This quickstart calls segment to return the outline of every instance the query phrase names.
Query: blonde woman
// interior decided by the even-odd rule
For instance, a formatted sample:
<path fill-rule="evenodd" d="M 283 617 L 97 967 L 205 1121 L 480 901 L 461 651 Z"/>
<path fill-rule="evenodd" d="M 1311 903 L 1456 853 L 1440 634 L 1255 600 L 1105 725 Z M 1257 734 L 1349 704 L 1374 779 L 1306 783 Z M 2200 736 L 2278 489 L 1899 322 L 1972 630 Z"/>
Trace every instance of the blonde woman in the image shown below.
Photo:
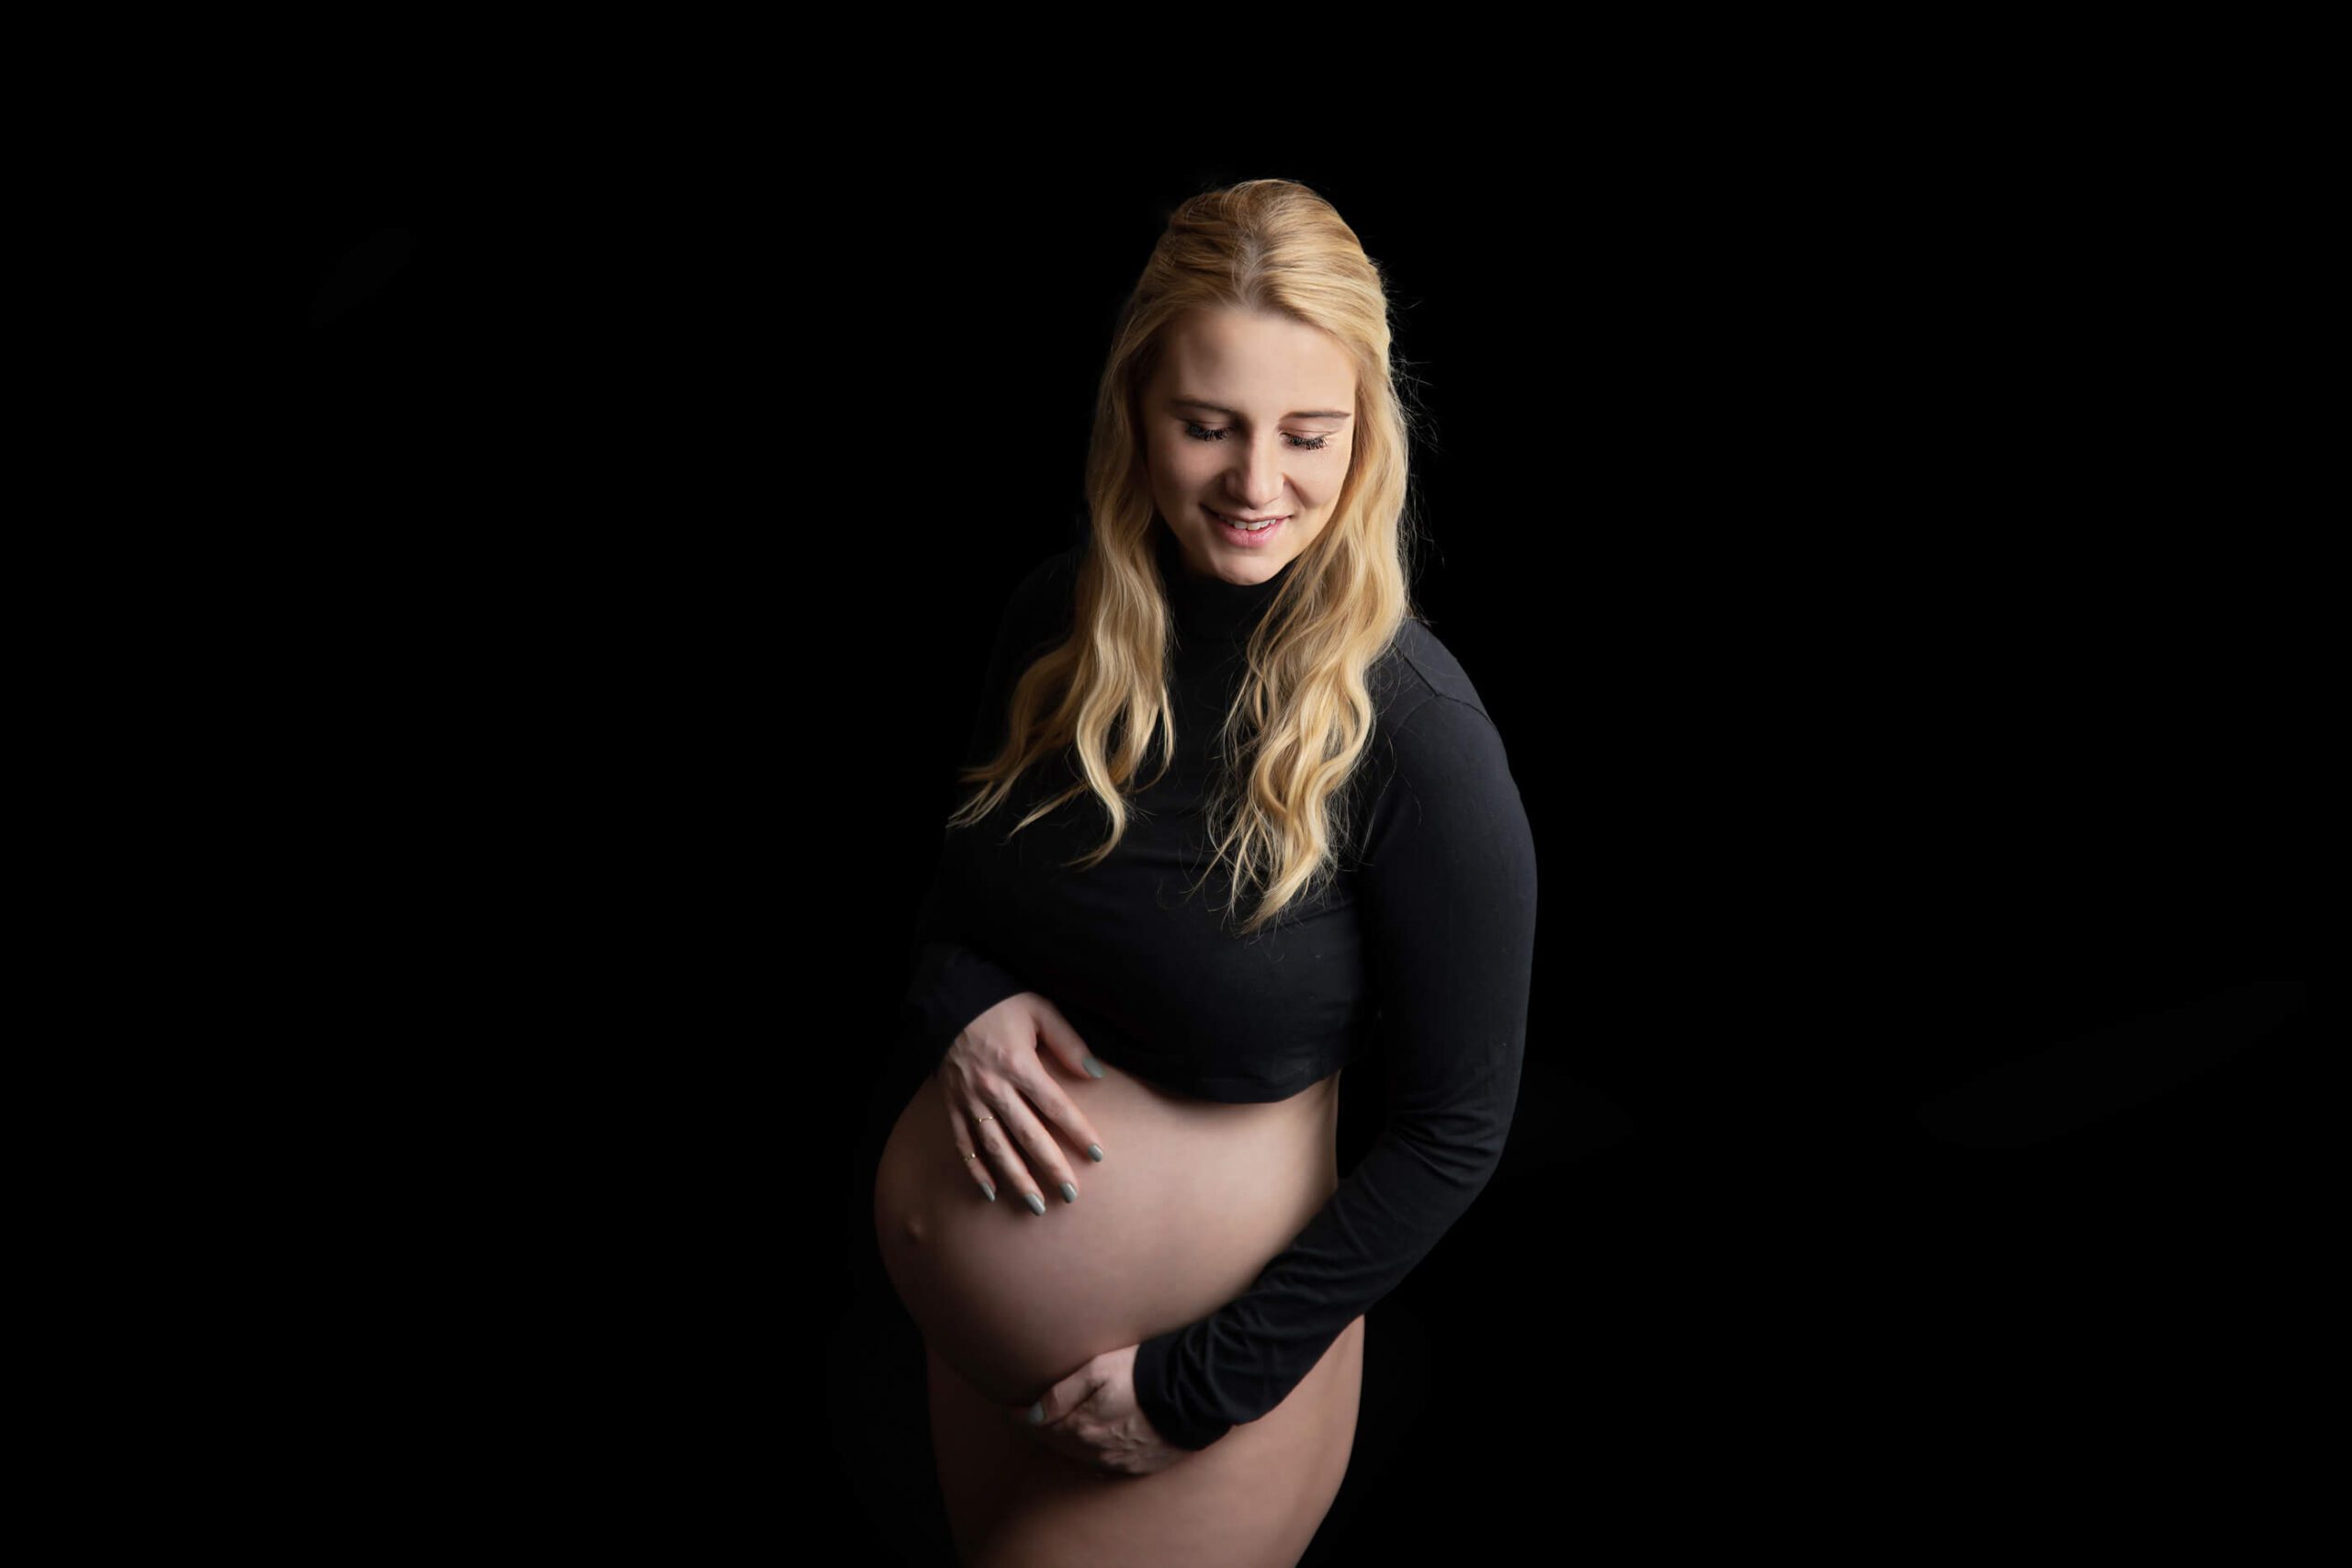
<path fill-rule="evenodd" d="M 1501 739 L 1462 667 L 1412 611 L 1408 588 L 1408 434 L 1381 273 L 1331 205 L 1300 184 L 1261 179 L 1193 197 L 1175 211 L 1125 308 L 1102 378 L 1087 471 L 1088 536 L 1030 571 L 1001 618 L 941 871 L 922 907 L 907 1019 L 929 1071 L 885 1144 L 874 1209 L 883 1263 L 926 1342 L 933 1456 L 958 1553 L 978 1568 L 1295 1564 L 1340 1490 L 1353 1445 L 1368 1311 L 1418 1264 L 1479 1193 L 1497 1166 L 1517 1099 L 1537 900 L 1533 843 Z M 1392 1090 L 1378 1140 L 1342 1181 L 1336 1159 L 1339 1075 L 1360 1049 L 1383 1051 Z"/>

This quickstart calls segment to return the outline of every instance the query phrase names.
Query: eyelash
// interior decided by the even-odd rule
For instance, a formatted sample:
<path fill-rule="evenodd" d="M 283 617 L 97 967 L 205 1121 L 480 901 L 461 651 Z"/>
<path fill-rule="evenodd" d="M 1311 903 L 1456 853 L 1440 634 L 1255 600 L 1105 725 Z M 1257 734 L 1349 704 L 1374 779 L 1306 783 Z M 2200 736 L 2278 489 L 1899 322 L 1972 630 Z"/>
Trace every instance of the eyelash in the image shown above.
<path fill-rule="evenodd" d="M 1327 434 L 1309 439 L 1297 437 L 1285 433 L 1285 438 L 1295 444 L 1290 449 L 1303 451 L 1319 451 L 1325 449 L 1329 438 Z M 1193 439 L 1204 441 L 1221 441 L 1227 433 L 1222 429 L 1211 433 L 1196 423 L 1185 422 L 1185 433 Z"/>

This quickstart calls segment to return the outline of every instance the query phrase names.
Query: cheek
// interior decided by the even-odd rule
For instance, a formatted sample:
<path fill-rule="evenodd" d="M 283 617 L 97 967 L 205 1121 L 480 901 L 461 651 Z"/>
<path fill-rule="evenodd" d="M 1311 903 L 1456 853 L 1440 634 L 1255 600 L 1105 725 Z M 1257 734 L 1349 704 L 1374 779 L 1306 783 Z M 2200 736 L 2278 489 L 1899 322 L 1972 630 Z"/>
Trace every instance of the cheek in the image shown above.
<path fill-rule="evenodd" d="M 1165 439 L 1152 441 L 1148 448 L 1150 471 L 1157 487 L 1169 491 L 1180 491 L 1191 487 L 1189 455 L 1177 444 Z"/>
<path fill-rule="evenodd" d="M 1196 490 L 1213 476 L 1218 466 L 1213 448 L 1209 445 L 1179 438 L 1168 444 L 1166 450 L 1166 470 L 1183 490 Z"/>

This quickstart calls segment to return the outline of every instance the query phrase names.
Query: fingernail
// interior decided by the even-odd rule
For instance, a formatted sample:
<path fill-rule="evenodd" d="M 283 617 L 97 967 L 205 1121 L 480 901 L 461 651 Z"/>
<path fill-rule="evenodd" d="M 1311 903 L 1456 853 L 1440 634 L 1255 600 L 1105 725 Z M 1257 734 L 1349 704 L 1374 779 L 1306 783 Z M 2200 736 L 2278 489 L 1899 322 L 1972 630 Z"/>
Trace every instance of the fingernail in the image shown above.
<path fill-rule="evenodd" d="M 1028 1414 L 1028 1420 L 1031 1425 L 1041 1424 L 1044 1418 L 1042 1407 L 1042 1401 L 1033 1404 Z"/>
<path fill-rule="evenodd" d="M 1040 1216 L 1044 1215 L 1046 1212 L 1044 1204 L 1040 1196 L 1035 1193 L 1024 1194 L 1024 1201 L 1032 1209 L 1035 1213 Z"/>
<path fill-rule="evenodd" d="M 1099 1079 L 1105 1076 L 1102 1066 L 1090 1053 L 1083 1057 L 1082 1066 L 1091 1076 Z"/>
<path fill-rule="evenodd" d="M 1073 1183 L 1066 1181 L 1059 1184 L 1059 1190 L 1064 1197 L 1066 1203 L 1074 1203 L 1077 1200 L 1077 1190 Z"/>
<path fill-rule="evenodd" d="M 1102 1162 L 1104 1157 L 1103 1153 L 1099 1145 L 1090 1144 L 1087 1148 L 1091 1158 L 1098 1163 Z"/>
<path fill-rule="evenodd" d="M 995 1201 L 995 1193 L 992 1184 L 983 1182 L 982 1186 L 988 1200 L 991 1202 Z"/>

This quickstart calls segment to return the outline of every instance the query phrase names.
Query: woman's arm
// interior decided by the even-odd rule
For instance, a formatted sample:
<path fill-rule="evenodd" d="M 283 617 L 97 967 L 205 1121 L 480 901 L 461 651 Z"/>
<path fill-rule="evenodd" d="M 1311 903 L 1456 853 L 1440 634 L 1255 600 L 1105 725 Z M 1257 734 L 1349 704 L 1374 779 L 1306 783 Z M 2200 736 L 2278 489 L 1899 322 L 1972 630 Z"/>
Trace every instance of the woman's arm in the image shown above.
<path fill-rule="evenodd" d="M 902 1010 L 905 1028 L 914 1031 L 923 1070 L 933 1070 L 959 1032 L 988 1008 L 1030 987 L 992 955 L 984 934 L 973 929 L 963 896 L 962 863 L 953 833 L 946 838 L 932 883 L 920 904 L 914 935 L 914 955 Z M 1005 739 L 1011 689 L 1031 660 L 1067 631 L 1070 606 L 1072 552 L 1065 550 L 1038 563 L 1017 585 L 1000 616 L 962 765 L 972 768 L 987 761 Z"/>
<path fill-rule="evenodd" d="M 1279 1405 L 1348 1325 L 1392 1291 L 1468 1208 L 1498 1167 L 1515 1106 L 1531 988 L 1537 873 L 1532 834 L 1498 732 L 1477 702 L 1430 690 L 1394 727 L 1395 766 L 1369 816 L 1357 886 L 1367 969 L 1385 1015 L 1392 1077 L 1387 1122 L 1374 1144 L 1288 1248 L 1267 1263 L 1249 1291 L 1203 1320 L 1140 1343 L 1132 1367 L 1136 1403 L 1163 1438 L 1196 1450 Z"/>

